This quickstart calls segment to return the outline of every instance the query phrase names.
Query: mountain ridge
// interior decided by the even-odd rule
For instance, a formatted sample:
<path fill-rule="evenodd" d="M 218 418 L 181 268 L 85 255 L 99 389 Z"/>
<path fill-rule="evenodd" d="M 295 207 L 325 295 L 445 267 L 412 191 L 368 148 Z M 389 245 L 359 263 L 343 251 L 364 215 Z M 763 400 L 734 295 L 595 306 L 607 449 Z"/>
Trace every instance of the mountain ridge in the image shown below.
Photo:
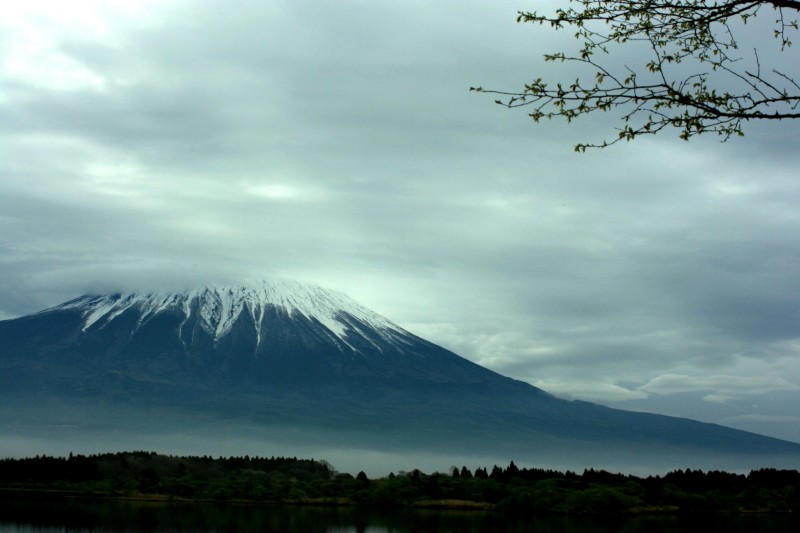
<path fill-rule="evenodd" d="M 0 400 L 19 407 L 0 416 L 0 421 L 18 428 L 25 415 L 40 420 L 73 421 L 82 428 L 88 412 L 115 431 L 134 432 L 159 424 L 192 433 L 192 421 L 201 418 L 208 427 L 228 427 L 235 422 L 273 434 L 283 431 L 338 445 L 429 449 L 503 451 L 546 457 L 584 457 L 587 461 L 613 457 L 622 460 L 636 456 L 655 462 L 701 454 L 706 465 L 721 458 L 750 461 L 779 456 L 793 464 L 800 463 L 800 444 L 686 419 L 618 410 L 585 402 L 561 400 L 529 384 L 493 372 L 413 334 L 336 291 L 308 285 L 264 282 L 254 288 L 241 285 L 145 294 L 86 295 L 42 311 L 0 323 Z"/>
<path fill-rule="evenodd" d="M 236 373 L 245 377 L 252 375 L 269 380 L 268 370 L 275 368 L 283 372 L 293 371 L 297 379 L 307 372 L 323 372 L 333 376 L 347 374 L 348 368 L 364 376 L 403 375 L 409 378 L 427 370 L 426 380 L 449 381 L 448 372 L 461 380 L 482 382 L 508 379 L 418 337 L 341 293 L 315 285 L 282 281 L 243 285 L 209 286 L 173 292 L 119 293 L 108 295 L 85 295 L 33 314 L 0 323 L 0 347 L 13 344 L 5 338 L 6 325 L 45 322 L 56 316 L 65 330 L 59 343 L 42 345 L 37 335 L 27 334 L 27 345 L 16 348 L 42 354 L 53 351 L 87 357 L 97 351 L 103 351 L 106 357 L 96 362 L 100 367 L 115 359 L 170 357 L 188 368 L 204 367 L 219 374 Z M 433 359 L 440 367 L 434 373 L 430 364 Z M 55 328 L 33 327 L 39 331 Z"/>
<path fill-rule="evenodd" d="M 263 281 L 239 284 L 206 285 L 181 291 L 131 292 L 126 293 L 118 292 L 110 295 L 88 294 L 34 314 L 46 313 L 71 308 L 88 309 L 85 314 L 84 332 L 99 321 L 108 322 L 131 307 L 137 306 L 142 309 L 142 321 L 168 308 L 180 308 L 189 320 L 193 311 L 198 312 L 216 340 L 229 332 L 233 322 L 246 309 L 257 323 L 261 323 L 265 305 L 281 307 L 288 313 L 298 312 L 321 323 L 340 339 L 344 332 L 343 324 L 335 318 L 344 312 L 358 318 L 377 330 L 385 329 L 404 330 L 387 319 L 359 304 L 343 293 L 311 284 L 284 280 L 280 281 Z M 201 302 L 196 311 L 191 304 L 196 301 Z"/>

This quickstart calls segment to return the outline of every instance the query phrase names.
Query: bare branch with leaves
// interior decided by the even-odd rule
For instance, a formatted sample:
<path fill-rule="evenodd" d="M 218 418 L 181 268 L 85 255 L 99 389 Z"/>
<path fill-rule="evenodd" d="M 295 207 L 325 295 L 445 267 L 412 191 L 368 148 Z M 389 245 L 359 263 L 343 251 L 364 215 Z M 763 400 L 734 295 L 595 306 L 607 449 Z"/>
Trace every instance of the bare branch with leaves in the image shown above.
<path fill-rule="evenodd" d="M 570 0 L 572 5 L 549 16 L 531 12 L 520 12 L 517 21 L 547 25 L 557 30 L 573 28 L 582 46 L 575 56 L 559 52 L 544 55 L 545 61 L 583 64 L 591 73 L 591 81 L 576 80 L 570 83 L 549 83 L 538 77 L 516 93 L 478 88 L 471 90 L 500 96 L 496 102 L 509 108 L 526 107 L 532 120 L 562 118 L 568 121 L 595 112 L 619 111 L 622 124 L 615 137 L 597 144 L 577 144 L 576 152 L 591 147 L 604 147 L 645 134 L 655 134 L 669 127 L 678 128 L 680 138 L 687 140 L 697 135 L 713 132 L 727 138 L 743 134 L 743 123 L 752 120 L 779 120 L 800 118 L 800 86 L 794 74 L 775 68 L 764 70 L 757 50 L 743 52 L 736 37 L 742 31 L 757 31 L 754 19 L 765 11 L 774 15 L 773 37 L 777 40 L 778 53 L 786 53 L 791 46 L 793 33 L 797 31 L 800 1 L 789 0 L 673 1 L 606 1 Z M 618 46 L 637 47 L 645 60 L 638 68 L 606 66 L 601 60 L 616 51 Z"/>

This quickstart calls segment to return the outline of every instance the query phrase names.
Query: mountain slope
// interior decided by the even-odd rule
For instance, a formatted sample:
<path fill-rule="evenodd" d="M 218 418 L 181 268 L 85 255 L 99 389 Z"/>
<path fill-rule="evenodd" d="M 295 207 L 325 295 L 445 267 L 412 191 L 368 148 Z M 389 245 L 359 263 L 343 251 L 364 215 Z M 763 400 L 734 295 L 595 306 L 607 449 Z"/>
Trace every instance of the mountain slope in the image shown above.
<path fill-rule="evenodd" d="M 578 455 L 599 460 L 611 456 L 688 457 L 693 454 L 758 458 L 778 455 L 800 459 L 800 445 L 710 424 L 670 417 L 621 411 L 587 403 L 560 400 L 532 386 L 494 373 L 412 334 L 338 292 L 291 282 L 260 284 L 209 287 L 181 292 L 84 296 L 35 314 L 0 322 L 0 399 L 11 409 L 0 417 L 15 428 L 25 416 L 81 424 L 102 419 L 110 427 L 127 431 L 164 421 L 189 428 L 200 417 L 204 424 L 243 422 L 272 430 L 291 428 L 324 441 L 384 447 L 388 446 L 531 453 L 538 457 Z"/>
<path fill-rule="evenodd" d="M 239 389 L 275 384 L 290 385 L 310 384 L 318 386 L 328 381 L 345 382 L 392 380 L 426 383 L 505 383 L 510 381 L 410 333 L 340 293 L 313 286 L 289 282 L 261 283 L 255 285 L 216 287 L 170 293 L 84 296 L 32 315 L 0 323 L 0 354 L 7 363 L 19 362 L 24 369 L 32 359 L 57 366 L 90 365 L 94 373 L 113 371 L 172 381 L 177 385 L 217 386 L 224 382 Z"/>

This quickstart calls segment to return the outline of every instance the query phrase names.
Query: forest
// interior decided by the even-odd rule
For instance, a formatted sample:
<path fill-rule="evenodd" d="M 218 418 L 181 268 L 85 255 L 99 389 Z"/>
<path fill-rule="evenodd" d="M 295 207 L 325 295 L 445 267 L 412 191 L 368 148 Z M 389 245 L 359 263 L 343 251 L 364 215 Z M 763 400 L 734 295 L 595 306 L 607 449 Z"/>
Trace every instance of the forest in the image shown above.
<path fill-rule="evenodd" d="M 457 508 L 535 514 L 586 514 L 732 512 L 800 512 L 800 473 L 795 470 L 760 469 L 741 474 L 718 471 L 676 470 L 663 475 L 641 477 L 591 469 L 578 473 L 535 468 L 519 468 L 512 462 L 506 467 L 452 467 L 448 473 L 399 472 L 371 480 L 363 471 L 357 474 L 339 473 L 325 461 L 284 457 L 248 457 L 171 456 L 143 451 L 84 455 L 71 455 L 67 457 L 38 456 L 30 458 L 0 460 L 0 496 L 11 498 L 121 498 L 172 501 L 205 501 L 273 504 L 374 506 L 381 507 Z"/>

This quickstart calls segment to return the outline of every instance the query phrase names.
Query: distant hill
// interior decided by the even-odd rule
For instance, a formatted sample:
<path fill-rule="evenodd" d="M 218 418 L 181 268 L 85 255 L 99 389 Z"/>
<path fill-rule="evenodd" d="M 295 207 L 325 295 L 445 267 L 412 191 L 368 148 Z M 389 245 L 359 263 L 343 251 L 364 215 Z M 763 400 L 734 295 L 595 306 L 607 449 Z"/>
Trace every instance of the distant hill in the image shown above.
<path fill-rule="evenodd" d="M 25 317 L 0 322 L 0 428 L 10 434 L 50 426 L 100 430 L 124 436 L 155 432 L 203 431 L 208 435 L 234 439 L 238 427 L 258 428 L 269 435 L 288 435 L 325 444 L 382 450 L 397 449 L 466 454 L 490 453 L 567 463 L 576 459 L 588 464 L 631 461 L 667 465 L 709 464 L 727 468 L 800 465 L 800 444 L 692 420 L 612 409 L 585 402 L 562 400 L 528 384 L 500 375 L 416 336 L 338 292 L 296 282 L 263 282 L 248 285 L 212 286 L 186 291 L 145 294 L 87 295 Z"/>

